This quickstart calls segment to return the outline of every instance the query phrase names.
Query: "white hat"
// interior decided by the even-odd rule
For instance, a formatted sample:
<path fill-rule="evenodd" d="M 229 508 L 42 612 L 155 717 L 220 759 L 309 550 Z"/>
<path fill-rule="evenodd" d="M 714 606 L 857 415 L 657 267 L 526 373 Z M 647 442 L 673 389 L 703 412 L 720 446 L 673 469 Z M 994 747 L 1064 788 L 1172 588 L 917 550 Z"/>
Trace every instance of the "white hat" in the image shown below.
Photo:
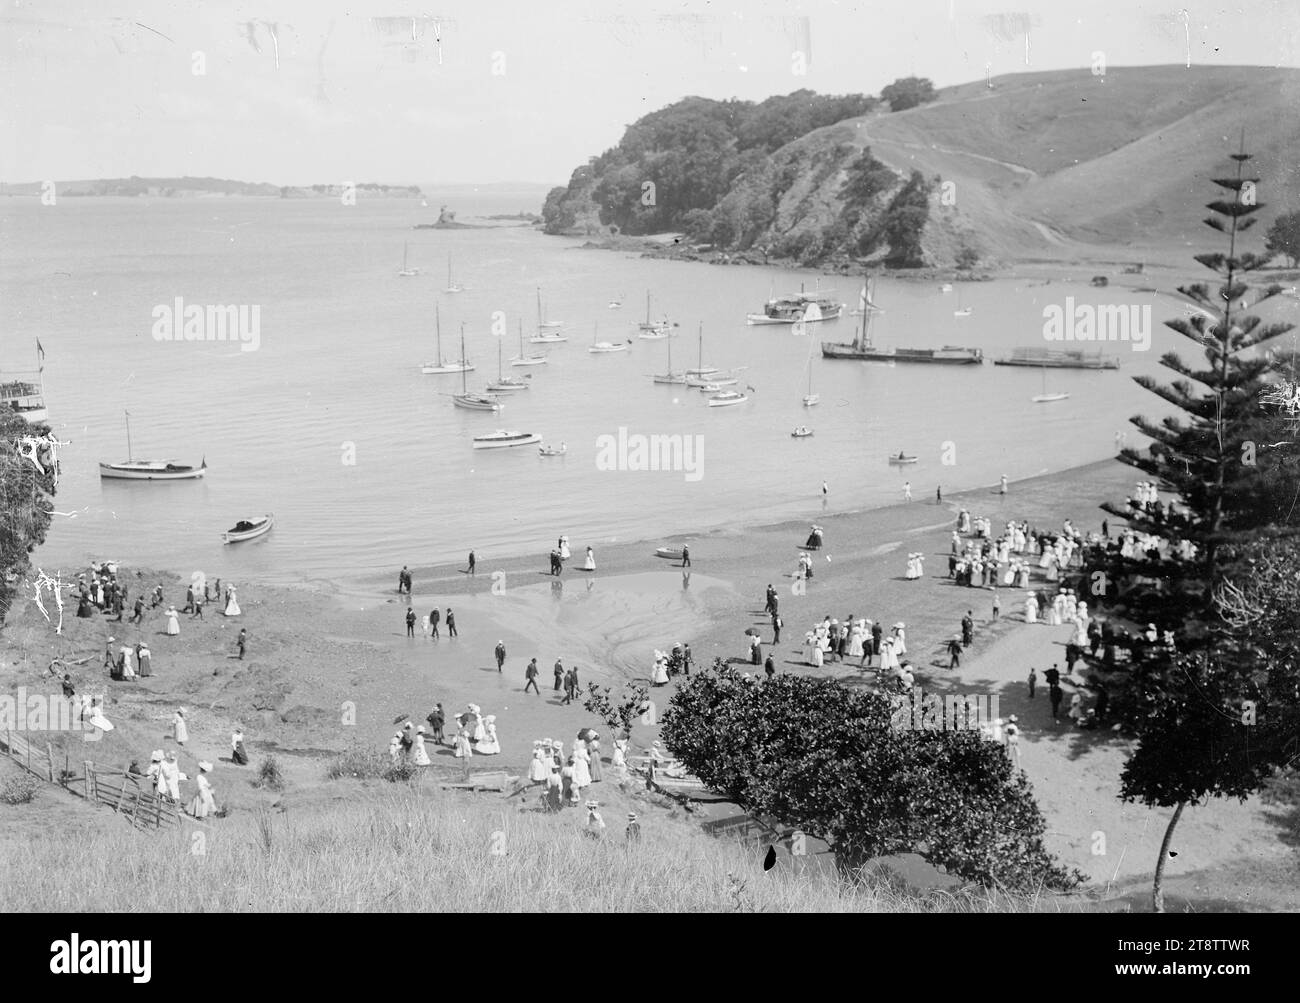
<path fill-rule="evenodd" d="M 212 763 L 205 761 L 199 761 L 198 766 L 199 770 L 205 772 L 210 772 L 212 769 Z"/>
<path fill-rule="evenodd" d="M 160 750 L 153 750 L 151 753 L 151 762 L 158 762 L 162 761 L 163 757 L 163 752 Z"/>

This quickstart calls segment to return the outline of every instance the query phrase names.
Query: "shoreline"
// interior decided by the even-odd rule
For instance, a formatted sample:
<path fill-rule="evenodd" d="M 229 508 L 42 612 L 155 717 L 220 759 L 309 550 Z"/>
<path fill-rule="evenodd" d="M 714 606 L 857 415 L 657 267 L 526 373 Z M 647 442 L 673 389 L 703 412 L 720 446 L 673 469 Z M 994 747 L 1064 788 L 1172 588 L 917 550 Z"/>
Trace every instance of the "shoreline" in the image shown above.
<path fill-rule="evenodd" d="M 804 538 L 812 521 L 827 526 L 876 514 L 929 512 L 946 526 L 953 521 L 949 503 L 999 497 L 996 483 L 944 494 L 942 504 L 918 494 L 913 501 L 838 510 L 810 504 L 807 516 L 728 527 L 716 527 L 696 533 L 680 532 L 659 537 L 647 536 L 603 544 L 599 553 L 593 548 L 598 575 L 632 573 L 648 569 L 631 565 L 633 561 L 654 560 L 649 570 L 679 568 L 679 563 L 653 556 L 656 547 L 704 544 L 741 535 L 787 533 L 793 538 Z M 540 549 L 535 555 L 521 552 L 481 555 L 475 547 L 477 576 L 469 577 L 464 562 L 439 561 L 408 566 L 417 587 L 431 582 L 459 584 L 464 587 L 444 590 L 446 595 L 470 593 L 469 585 L 484 581 L 490 584 L 492 572 L 514 573 L 546 567 L 547 555 Z M 396 598 L 394 583 L 399 569 L 395 567 L 387 577 L 374 574 L 336 579 L 330 597 L 341 600 L 379 597 Z M 1076 480 L 1099 474 L 1120 462 L 1112 458 L 1094 461 L 1056 471 L 1043 472 L 1008 481 L 1008 488 L 1045 484 L 1060 480 Z M 580 569 L 586 545 L 570 532 L 571 559 L 566 564 L 566 575 L 583 574 Z M 705 550 L 692 549 L 692 562 L 705 556 Z M 930 527 L 922 526 L 898 529 L 915 533 Z M 796 551 L 789 554 L 793 563 Z"/>

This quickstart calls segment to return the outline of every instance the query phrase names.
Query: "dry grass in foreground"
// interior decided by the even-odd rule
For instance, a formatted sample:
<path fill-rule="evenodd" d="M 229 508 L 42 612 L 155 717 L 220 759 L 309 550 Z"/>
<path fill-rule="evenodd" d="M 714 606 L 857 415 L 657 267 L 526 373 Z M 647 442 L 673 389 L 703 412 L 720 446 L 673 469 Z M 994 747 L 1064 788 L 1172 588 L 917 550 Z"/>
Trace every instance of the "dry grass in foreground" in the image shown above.
<path fill-rule="evenodd" d="M 811 861 L 784 859 L 766 874 L 755 849 L 707 836 L 685 823 L 646 817 L 640 845 L 625 844 L 622 817 L 607 817 L 607 836 L 595 842 L 582 834 L 583 811 L 548 817 L 461 795 L 352 785 L 339 785 L 348 798 L 285 812 L 242 813 L 169 832 L 139 832 L 124 825 L 78 835 L 51 833 L 48 842 L 18 846 L 0 864 L 0 899 L 10 911 L 123 912 L 249 911 L 668 912 L 1003 912 L 1036 908 L 1024 901 L 906 892 L 891 881 L 853 884 Z"/>

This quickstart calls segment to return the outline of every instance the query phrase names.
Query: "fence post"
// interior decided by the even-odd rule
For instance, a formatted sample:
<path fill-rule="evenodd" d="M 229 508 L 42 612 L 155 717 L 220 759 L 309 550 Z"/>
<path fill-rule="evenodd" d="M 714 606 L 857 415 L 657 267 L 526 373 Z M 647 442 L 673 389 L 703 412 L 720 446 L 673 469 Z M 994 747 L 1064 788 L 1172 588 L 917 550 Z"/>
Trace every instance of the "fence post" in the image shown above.
<path fill-rule="evenodd" d="M 54 764 L 52 748 L 52 744 L 48 742 L 46 744 L 47 763 L 48 769 L 48 778 L 50 782 L 54 782 Z"/>
<path fill-rule="evenodd" d="M 93 769 L 92 761 L 84 761 L 84 766 L 85 774 L 84 778 L 86 799 L 88 803 L 93 800 L 97 801 L 97 792 L 93 792 L 93 779 L 92 775 Z"/>
<path fill-rule="evenodd" d="M 124 775 L 122 784 L 115 807 L 115 811 L 120 811 L 125 799 L 125 794 L 127 783 L 127 777 Z"/>

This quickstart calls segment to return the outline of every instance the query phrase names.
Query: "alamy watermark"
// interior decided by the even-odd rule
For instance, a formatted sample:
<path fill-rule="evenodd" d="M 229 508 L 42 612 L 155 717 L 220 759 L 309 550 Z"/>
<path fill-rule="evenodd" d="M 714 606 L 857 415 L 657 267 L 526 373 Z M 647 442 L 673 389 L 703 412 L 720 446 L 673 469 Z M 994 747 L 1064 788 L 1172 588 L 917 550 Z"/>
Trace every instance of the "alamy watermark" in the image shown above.
<path fill-rule="evenodd" d="M 948 731 L 975 730 L 994 723 L 999 718 L 999 696 L 990 694 L 973 695 L 924 693 L 919 687 L 907 694 L 897 694 L 890 697 L 891 709 L 891 729 L 897 731 L 944 730 Z"/>
<path fill-rule="evenodd" d="M 34 733 L 66 732 L 71 733 L 82 732 L 85 741 L 99 741 L 103 733 L 102 729 L 90 718 L 83 715 L 83 702 L 75 698 L 68 698 L 60 694 L 29 694 L 24 686 L 19 686 L 16 696 L 0 692 L 0 732 Z"/>
<path fill-rule="evenodd" d="M 698 482 L 703 476 L 704 434 L 653 434 L 629 433 L 627 427 L 619 426 L 617 435 L 607 434 L 599 435 L 596 440 L 596 468 L 601 471 L 681 471 L 686 482 Z"/>
<path fill-rule="evenodd" d="M 1151 306 L 1132 304 L 1076 304 L 1073 296 L 1067 296 L 1063 307 L 1058 304 L 1049 304 L 1043 308 L 1043 337 L 1048 341 L 1105 342 L 1127 341 L 1132 343 L 1134 351 L 1144 352 L 1150 349 L 1151 335 Z"/>
<path fill-rule="evenodd" d="M 240 341 L 241 351 L 256 351 L 260 346 L 260 305 L 186 305 L 179 295 L 172 304 L 161 304 L 154 307 L 151 314 L 154 320 L 152 335 L 155 341 Z"/>

